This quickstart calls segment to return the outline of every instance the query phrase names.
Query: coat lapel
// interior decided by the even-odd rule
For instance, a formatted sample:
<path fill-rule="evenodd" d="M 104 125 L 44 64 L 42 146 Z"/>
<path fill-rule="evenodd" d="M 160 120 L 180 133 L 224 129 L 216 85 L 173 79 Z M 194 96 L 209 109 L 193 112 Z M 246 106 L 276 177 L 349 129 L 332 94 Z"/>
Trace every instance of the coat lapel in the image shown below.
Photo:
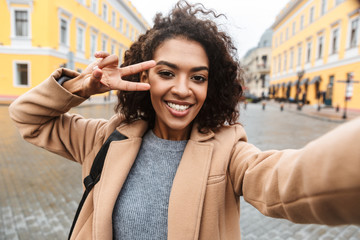
<path fill-rule="evenodd" d="M 200 142 L 213 136 L 212 132 L 205 135 L 200 134 L 193 129 L 192 135 L 186 147 L 175 177 L 173 184 L 169 201 L 168 218 L 168 239 L 172 240 L 179 239 L 198 239 L 200 227 L 203 205 L 213 149 L 213 144 L 208 142 Z"/>
<path fill-rule="evenodd" d="M 115 141 L 110 144 L 105 160 L 103 169 L 99 183 L 94 188 L 94 196 L 98 196 L 94 200 L 94 204 L 93 239 L 106 240 L 112 240 L 112 214 L 115 203 L 119 193 L 135 160 L 142 142 L 141 138 L 147 128 L 147 124 L 142 121 L 138 121 L 132 124 L 117 128 L 118 131 L 129 138 L 129 139 L 119 141 Z"/>

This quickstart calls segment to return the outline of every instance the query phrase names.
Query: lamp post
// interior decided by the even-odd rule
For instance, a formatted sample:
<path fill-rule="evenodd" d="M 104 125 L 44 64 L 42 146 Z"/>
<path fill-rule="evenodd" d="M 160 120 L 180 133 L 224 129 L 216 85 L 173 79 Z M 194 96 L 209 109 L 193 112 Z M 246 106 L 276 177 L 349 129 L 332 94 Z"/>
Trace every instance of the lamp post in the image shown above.
<path fill-rule="evenodd" d="M 355 83 L 359 83 L 359 81 L 354 81 L 354 75 L 352 72 L 347 74 L 347 80 L 344 81 L 342 80 L 337 81 L 337 82 L 346 83 L 345 91 L 344 106 L 344 112 L 342 118 L 345 119 L 347 118 L 347 102 L 351 100 L 353 92 L 353 84 Z"/>
<path fill-rule="evenodd" d="M 346 119 L 347 117 L 347 103 L 350 99 L 351 100 L 353 89 L 353 73 L 349 73 L 346 82 L 345 94 L 344 103 L 344 110 L 343 117 L 341 118 Z"/>
<path fill-rule="evenodd" d="M 299 100 L 298 102 L 299 98 L 300 82 L 305 73 L 305 72 L 306 71 L 302 70 L 297 72 L 298 80 L 296 86 L 296 96 L 295 101 L 296 99 L 297 109 L 300 110 L 301 110 L 302 106 L 301 104 L 300 106 Z"/>

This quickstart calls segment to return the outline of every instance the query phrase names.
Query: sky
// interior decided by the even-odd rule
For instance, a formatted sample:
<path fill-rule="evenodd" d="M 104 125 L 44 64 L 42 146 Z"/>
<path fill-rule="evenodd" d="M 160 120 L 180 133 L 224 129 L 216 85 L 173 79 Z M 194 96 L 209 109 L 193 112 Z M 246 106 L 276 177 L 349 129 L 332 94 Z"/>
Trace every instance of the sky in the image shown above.
<path fill-rule="evenodd" d="M 261 36 L 266 29 L 270 28 L 279 12 L 285 7 L 289 0 L 200 0 L 196 1 L 192 0 L 188 0 L 189 3 L 201 2 L 206 8 L 214 9 L 218 13 L 226 14 L 227 20 L 224 18 L 226 30 L 230 35 L 232 37 L 236 47 L 238 48 L 239 58 L 243 57 L 250 48 L 256 47 Z M 131 2 L 152 27 L 153 22 L 153 18 L 158 11 L 166 15 L 178 0 L 130 0 Z"/>

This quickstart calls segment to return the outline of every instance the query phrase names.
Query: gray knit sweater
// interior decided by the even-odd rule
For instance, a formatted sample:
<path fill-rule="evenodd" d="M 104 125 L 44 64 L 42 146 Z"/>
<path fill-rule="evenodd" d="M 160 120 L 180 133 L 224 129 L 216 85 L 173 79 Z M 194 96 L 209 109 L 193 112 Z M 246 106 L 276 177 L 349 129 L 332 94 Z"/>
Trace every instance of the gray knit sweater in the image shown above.
<path fill-rule="evenodd" d="M 185 148 L 187 141 L 176 141 L 166 140 L 159 138 L 150 130 L 145 135 L 137 157 L 134 164 L 131 169 L 122 189 L 117 199 L 113 212 L 113 239 L 129 240 L 162 239 L 167 239 L 167 223 L 169 198 L 173 180 Z"/>

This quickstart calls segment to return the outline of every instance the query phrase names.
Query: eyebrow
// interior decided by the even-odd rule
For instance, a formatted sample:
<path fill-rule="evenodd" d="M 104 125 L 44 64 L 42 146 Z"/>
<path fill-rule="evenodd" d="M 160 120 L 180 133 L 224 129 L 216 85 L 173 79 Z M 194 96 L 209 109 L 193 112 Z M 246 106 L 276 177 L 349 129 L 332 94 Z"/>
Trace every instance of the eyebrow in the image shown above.
<path fill-rule="evenodd" d="M 180 68 L 177 65 L 166 61 L 160 61 L 155 65 L 165 65 L 171 68 L 178 70 Z M 195 72 L 203 70 L 209 71 L 209 68 L 205 66 L 198 66 L 200 67 L 195 67 L 191 69 L 191 72 Z"/>

